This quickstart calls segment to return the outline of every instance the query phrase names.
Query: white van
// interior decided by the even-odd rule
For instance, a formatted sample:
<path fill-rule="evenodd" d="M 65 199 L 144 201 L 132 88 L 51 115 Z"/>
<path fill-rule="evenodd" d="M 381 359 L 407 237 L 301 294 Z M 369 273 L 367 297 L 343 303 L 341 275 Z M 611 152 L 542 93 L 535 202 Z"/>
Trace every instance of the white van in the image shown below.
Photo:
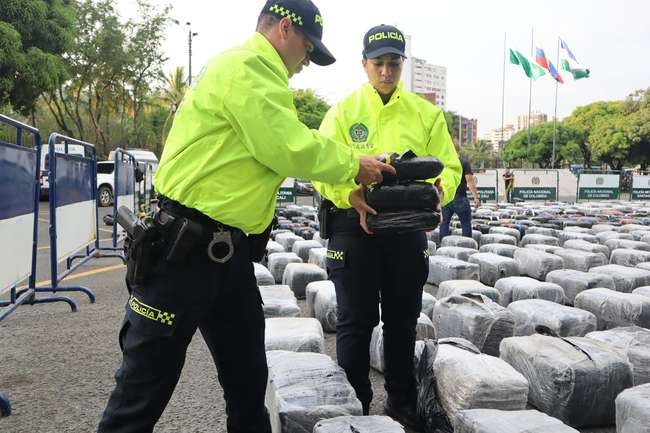
<path fill-rule="evenodd" d="M 115 151 L 110 151 L 108 161 L 97 161 L 97 177 L 98 199 L 99 206 L 105 207 L 111 205 L 113 201 L 114 179 L 114 165 Z M 125 151 L 132 155 L 136 160 L 141 169 L 147 173 L 147 178 L 142 188 L 143 190 L 148 187 L 149 189 L 153 188 L 152 180 L 159 163 L 158 159 L 154 153 L 148 150 L 140 149 L 126 149 Z"/>
<path fill-rule="evenodd" d="M 40 172 L 40 194 L 41 198 L 49 198 L 49 144 L 42 144 L 41 151 Z M 76 144 L 68 144 L 68 154 L 80 156 L 85 156 L 85 150 L 84 146 Z M 57 143 L 55 146 L 55 153 L 65 153 L 65 143 Z"/>

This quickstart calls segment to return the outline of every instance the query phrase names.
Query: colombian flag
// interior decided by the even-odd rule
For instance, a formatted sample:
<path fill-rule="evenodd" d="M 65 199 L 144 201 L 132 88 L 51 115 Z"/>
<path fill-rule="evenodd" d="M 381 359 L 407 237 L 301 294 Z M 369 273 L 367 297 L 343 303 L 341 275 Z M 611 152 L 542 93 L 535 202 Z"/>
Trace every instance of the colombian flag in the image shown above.
<path fill-rule="evenodd" d="M 556 68 L 552 63 L 552 62 L 548 60 L 543 49 L 539 47 L 536 47 L 535 54 L 535 59 L 538 64 L 545 69 L 548 70 L 552 77 L 557 81 L 561 83 L 565 83 Z"/>

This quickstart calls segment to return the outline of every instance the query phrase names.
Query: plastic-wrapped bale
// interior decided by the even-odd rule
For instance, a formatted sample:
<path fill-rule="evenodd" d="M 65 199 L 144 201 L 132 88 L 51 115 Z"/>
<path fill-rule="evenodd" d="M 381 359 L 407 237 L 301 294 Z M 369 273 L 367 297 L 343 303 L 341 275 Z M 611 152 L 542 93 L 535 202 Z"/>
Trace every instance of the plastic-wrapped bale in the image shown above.
<path fill-rule="evenodd" d="M 308 283 L 305 289 L 305 296 L 306 316 L 311 317 L 315 317 L 315 312 L 314 308 L 315 300 L 317 294 L 322 288 L 329 289 L 334 289 L 334 283 L 329 280 L 322 280 L 320 281 L 315 281 Z"/>
<path fill-rule="evenodd" d="M 282 233 L 292 233 L 291 230 L 287 229 L 276 229 L 271 232 L 271 236 L 269 237 L 275 241 L 277 236 Z"/>
<path fill-rule="evenodd" d="M 309 258 L 309 254 L 311 249 L 322 248 L 322 246 L 318 241 L 312 240 L 299 240 L 294 243 L 292 247 L 292 251 L 300 257 L 304 262 L 308 262 Z"/>
<path fill-rule="evenodd" d="M 342 433 L 346 432 L 357 433 L 404 433 L 403 427 L 391 418 L 386 416 L 348 416 L 344 417 L 340 417 L 319 421 L 314 428 L 313 433 Z"/>
<path fill-rule="evenodd" d="M 583 336 L 588 333 L 596 330 L 597 322 L 596 316 L 588 311 L 583 310 L 540 299 L 530 299 L 512 302 L 508 307 L 514 317 L 515 321 L 514 336 L 526 336 L 535 334 L 537 326 L 545 326 L 560 336 L 564 337 L 571 336 Z"/>
<path fill-rule="evenodd" d="M 650 299 L 646 297 L 629 293 L 625 293 L 603 288 L 595 288 L 584 291 L 575 297 L 575 306 L 584 310 L 592 312 L 598 319 L 598 329 L 608 329 L 620 326 L 636 325 L 641 327 L 650 328 Z"/>
<path fill-rule="evenodd" d="M 650 384 L 645 384 L 623 391 L 616 399 L 616 421 L 617 433 L 650 433 Z"/>
<path fill-rule="evenodd" d="M 547 253 L 551 253 L 563 247 L 543 244 L 527 244 L 524 248 L 540 251 Z"/>
<path fill-rule="evenodd" d="M 328 239 L 324 239 L 321 237 L 319 232 L 316 232 L 314 235 L 313 240 L 316 240 L 321 243 L 321 246 L 326 247 L 327 247 L 328 243 Z"/>
<path fill-rule="evenodd" d="M 633 294 L 643 296 L 650 297 L 650 286 L 644 286 L 636 288 L 632 292 Z"/>
<path fill-rule="evenodd" d="M 478 251 L 478 244 L 473 238 L 453 235 L 448 235 L 442 239 L 441 244 L 442 247 L 457 247 L 470 248 Z"/>
<path fill-rule="evenodd" d="M 439 228 L 434 229 L 436 230 L 428 231 L 426 233 L 427 239 L 436 243 L 439 247 L 440 243 L 440 232 Z"/>
<path fill-rule="evenodd" d="M 579 433 L 579 431 L 565 424 L 561 421 L 536 410 L 510 411 L 504 411 L 492 409 L 473 409 L 469 410 L 460 411 L 454 419 L 453 424 L 455 433 Z"/>
<path fill-rule="evenodd" d="M 444 246 L 436 250 L 435 254 L 439 256 L 443 256 L 452 258 L 464 261 L 467 261 L 470 256 L 479 252 L 476 249 L 463 247 L 451 246 Z M 443 241 L 447 238 L 444 238 L 443 240 Z"/>
<path fill-rule="evenodd" d="M 282 279 L 282 284 L 289 285 L 298 299 L 305 299 L 305 289 L 307 284 L 313 281 L 327 280 L 327 272 L 316 265 L 307 263 L 289 263 L 286 267 Z"/>
<path fill-rule="evenodd" d="M 265 342 L 266 351 L 275 350 L 283 350 L 295 352 L 305 352 L 324 353 L 324 337 L 322 328 L 319 322 L 313 318 L 286 318 L 272 318 L 266 319 Z"/>
<path fill-rule="evenodd" d="M 526 248 L 521 248 L 515 252 L 514 259 L 519 266 L 521 274 L 526 275 L 539 280 L 544 280 L 546 275 L 550 272 L 557 269 L 562 269 L 564 266 L 563 259 L 556 255 Z"/>
<path fill-rule="evenodd" d="M 608 231 L 604 232 L 596 233 L 599 243 L 604 245 L 607 241 L 611 239 L 634 240 L 633 236 L 626 233 L 622 233 L 613 231 Z"/>
<path fill-rule="evenodd" d="M 337 301 L 335 288 L 333 284 L 330 285 L 323 285 L 317 292 L 315 297 L 313 306 L 315 318 L 321 323 L 324 331 L 329 332 L 336 332 L 337 314 Z"/>
<path fill-rule="evenodd" d="M 563 230 L 558 233 L 559 245 L 563 246 L 566 241 L 573 239 L 578 239 L 594 243 L 598 243 L 598 239 L 595 235 L 584 233 Z"/>
<path fill-rule="evenodd" d="M 608 264 L 607 256 L 601 253 L 593 253 L 581 250 L 575 250 L 566 248 L 562 248 L 554 251 L 552 254 L 556 255 L 562 258 L 564 263 L 564 268 L 586 272 L 593 267 L 602 266 Z"/>
<path fill-rule="evenodd" d="M 578 239 L 573 239 L 571 240 L 567 240 L 564 244 L 564 248 L 571 249 L 580 250 L 593 253 L 602 253 L 605 257 L 609 258 L 610 253 L 609 249 L 604 245 L 590 242 Z"/>
<path fill-rule="evenodd" d="M 489 231 L 489 234 L 503 234 L 515 237 L 518 242 L 521 238 L 521 234 L 520 231 L 514 228 L 508 227 L 491 227 Z"/>
<path fill-rule="evenodd" d="M 308 263 L 314 264 L 322 269 L 326 270 L 326 260 L 327 248 L 323 247 L 318 248 L 313 248 L 309 250 L 309 254 Z"/>
<path fill-rule="evenodd" d="M 272 433 L 311 433 L 318 421 L 343 416 L 362 416 L 361 402 L 357 398 L 354 390 L 349 383 L 344 371 L 327 355 L 312 353 L 297 353 L 285 351 L 271 351 L 266 353 L 269 370 L 265 401 L 270 416 Z"/>
<path fill-rule="evenodd" d="M 597 287 L 601 287 L 613 289 L 616 287 L 614 279 L 610 275 L 590 272 L 585 272 L 567 269 L 559 269 L 551 272 L 547 274 L 546 281 L 557 284 L 564 289 L 566 303 L 573 305 L 576 296 L 583 291 Z"/>
<path fill-rule="evenodd" d="M 650 227 L 639 224 L 625 224 L 619 228 L 622 232 L 629 233 L 633 231 L 641 230 L 648 231 Z"/>
<path fill-rule="evenodd" d="M 480 241 L 481 246 L 488 244 L 495 243 L 501 243 L 513 245 L 517 246 L 517 238 L 509 235 L 495 233 L 483 234 Z"/>
<path fill-rule="evenodd" d="M 289 287 L 284 285 L 268 285 L 259 287 L 263 302 L 263 307 L 265 318 L 286 317 L 296 317 L 300 316 L 301 311 L 297 303 L 295 296 Z"/>
<path fill-rule="evenodd" d="M 552 237 L 557 237 L 557 230 L 550 228 L 534 226 L 531 227 L 530 227 L 526 230 L 526 234 L 537 234 Z"/>
<path fill-rule="evenodd" d="M 634 267 L 641 263 L 650 262 L 650 251 L 644 251 L 636 249 L 626 249 L 620 248 L 614 250 L 611 252 L 610 261 L 611 264 L 616 264 L 630 267 Z"/>
<path fill-rule="evenodd" d="M 478 244 L 483 233 L 479 230 L 472 230 L 472 239 L 474 239 L 477 243 Z M 462 229 L 455 229 L 451 231 L 452 235 L 454 235 L 458 236 L 462 236 Z"/>
<path fill-rule="evenodd" d="M 479 281 L 471 280 L 447 280 L 440 284 L 436 293 L 438 299 L 449 296 L 455 295 L 474 294 L 478 294 L 486 296 L 495 302 L 497 302 L 499 298 L 499 292 L 493 287 L 488 286 Z"/>
<path fill-rule="evenodd" d="M 427 317 L 431 318 L 432 316 L 433 309 L 437 300 L 430 294 L 426 292 L 423 292 L 422 297 L 422 305 L 421 312 L 427 316 Z"/>
<path fill-rule="evenodd" d="M 519 275 L 520 271 L 517 262 L 513 259 L 492 253 L 477 253 L 469 257 L 469 262 L 479 265 L 479 269 L 480 281 L 487 285 L 492 286 L 501 278 Z"/>
<path fill-rule="evenodd" d="M 565 293 L 563 289 L 560 285 L 548 282 L 541 282 L 535 279 L 529 277 L 514 276 L 503 278 L 497 281 L 494 287 L 499 293 L 498 303 L 506 308 L 511 302 L 529 299 L 542 299 L 560 304 L 564 302 Z"/>
<path fill-rule="evenodd" d="M 439 300 L 434 307 L 432 321 L 438 338 L 457 337 L 463 338 L 471 342 L 482 352 L 494 356 L 498 356 L 500 342 L 504 338 L 513 336 L 514 318 L 512 313 L 484 295 L 466 294 L 446 297 Z"/>
<path fill-rule="evenodd" d="M 275 283 L 281 283 L 283 279 L 284 272 L 288 264 L 293 263 L 302 263 L 302 259 L 299 258 L 295 253 L 289 252 L 282 253 L 273 253 L 268 256 L 268 261 L 267 266 L 269 270 L 273 276 Z"/>
<path fill-rule="evenodd" d="M 588 271 L 591 273 L 595 273 L 609 275 L 614 279 L 616 290 L 622 292 L 629 293 L 636 288 L 643 286 L 650 285 L 650 271 L 638 268 L 633 268 L 620 265 L 612 265 L 599 266 L 592 268 Z"/>
<path fill-rule="evenodd" d="M 577 226 L 570 225 L 568 224 L 573 224 L 577 223 L 574 221 L 566 221 L 564 231 L 571 232 L 583 233 L 590 234 L 594 234 L 592 230 L 589 228 Z"/>
<path fill-rule="evenodd" d="M 384 352 L 383 327 L 383 322 L 380 321 L 378 325 L 373 328 L 369 351 L 369 366 L 382 373 L 385 371 Z M 436 339 L 435 329 L 430 318 L 423 313 L 421 313 L 416 324 L 416 341 Z"/>
<path fill-rule="evenodd" d="M 612 251 L 619 248 L 624 249 L 631 249 L 645 251 L 650 251 L 650 244 L 640 241 L 629 240 L 623 239 L 610 239 L 605 242 L 605 246 L 606 246 Z"/>
<path fill-rule="evenodd" d="M 537 334 L 529 336 L 505 338 L 501 343 L 500 357 L 526 377 L 529 383 L 528 401 L 536 408 L 574 427 L 600 426 L 612 424 L 614 420 L 614 401 L 617 395 L 632 384 L 631 370 L 627 360 L 608 344 L 584 337 L 554 337 Z"/>
<path fill-rule="evenodd" d="M 436 285 L 440 285 L 441 282 L 449 280 L 479 280 L 479 269 L 478 265 L 448 257 L 436 255 L 429 257 L 429 273 L 427 282 Z"/>
<path fill-rule="evenodd" d="M 258 286 L 275 285 L 275 280 L 271 272 L 264 266 L 258 263 L 253 263 L 255 276 Z"/>
<path fill-rule="evenodd" d="M 436 253 L 437 247 L 436 243 L 432 241 L 428 240 L 427 243 L 428 245 L 427 249 L 429 254 L 432 255 Z"/>
<path fill-rule="evenodd" d="M 498 243 L 492 244 L 485 244 L 480 247 L 479 252 L 492 253 L 497 254 L 501 256 L 512 258 L 514 257 L 514 254 L 518 247 L 514 245 Z"/>
<path fill-rule="evenodd" d="M 610 224 L 594 224 L 591 228 L 593 233 L 596 234 L 603 232 L 613 232 L 615 227 L 616 226 L 614 226 Z"/>
<path fill-rule="evenodd" d="M 558 246 L 558 239 L 554 237 L 538 234 L 527 234 L 521 239 L 520 246 L 524 247 L 531 244 L 541 244 L 545 245 Z"/>
<path fill-rule="evenodd" d="M 643 241 L 644 237 L 650 235 L 650 231 L 646 230 L 635 230 L 628 233 L 633 237 L 634 241 Z"/>
<path fill-rule="evenodd" d="M 280 233 L 276 235 L 275 240 L 278 243 L 287 251 L 291 251 L 294 243 L 300 240 L 304 240 L 303 238 L 291 232 L 289 233 Z"/>
<path fill-rule="evenodd" d="M 416 369 L 416 381 L 418 385 L 417 412 L 424 425 L 424 433 L 452 432 L 451 423 L 460 411 L 472 409 L 485 408 L 505 410 L 523 410 L 526 406 L 529 385 L 524 376 L 519 373 L 501 359 L 480 353 L 477 348 L 465 340 L 456 338 L 425 341 Z"/>
<path fill-rule="evenodd" d="M 272 240 L 269 240 L 267 244 L 266 249 L 268 255 L 275 253 L 281 252 L 285 252 L 284 248 L 278 243 Z"/>
<path fill-rule="evenodd" d="M 618 327 L 610 330 L 590 332 L 586 337 L 605 342 L 610 344 L 626 357 L 632 368 L 633 382 L 633 386 L 650 383 L 650 330 L 635 325 L 630 327 Z"/>

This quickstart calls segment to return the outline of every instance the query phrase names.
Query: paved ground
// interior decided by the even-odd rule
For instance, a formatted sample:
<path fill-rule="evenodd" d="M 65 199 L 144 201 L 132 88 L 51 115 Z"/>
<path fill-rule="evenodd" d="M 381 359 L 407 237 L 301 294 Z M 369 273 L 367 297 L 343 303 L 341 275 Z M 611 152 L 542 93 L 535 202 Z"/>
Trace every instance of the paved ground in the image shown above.
<path fill-rule="evenodd" d="M 6 392 L 12 400 L 14 415 L 0 420 L 0 433 L 58 433 L 69 432 L 82 433 L 95 431 L 109 394 L 114 384 L 113 374 L 121 359 L 117 342 L 117 337 L 127 296 L 123 282 L 125 271 L 117 259 L 98 259 L 86 264 L 76 273 L 86 275 L 73 280 L 75 284 L 82 284 L 92 288 L 97 296 L 97 302 L 91 305 L 84 296 L 71 295 L 78 300 L 79 312 L 71 314 L 66 304 L 49 304 L 22 307 L 0 324 L 0 391 Z M 190 345 L 184 371 L 176 391 L 155 431 L 181 433 L 225 432 L 224 401 L 208 351 L 199 333 Z M 39 246 L 39 281 L 49 279 L 48 264 L 48 244 L 46 223 L 41 224 Z M 370 412 L 380 414 L 383 403 L 383 377 L 375 372 L 371 372 L 376 397 Z M 326 349 L 328 354 L 335 358 L 335 343 L 333 334 L 326 334 Z M 613 429 L 586 430 L 582 433 L 615 433 Z M 41 219 L 47 222 L 47 212 L 43 209 Z M 110 235 L 102 231 L 101 236 Z"/>

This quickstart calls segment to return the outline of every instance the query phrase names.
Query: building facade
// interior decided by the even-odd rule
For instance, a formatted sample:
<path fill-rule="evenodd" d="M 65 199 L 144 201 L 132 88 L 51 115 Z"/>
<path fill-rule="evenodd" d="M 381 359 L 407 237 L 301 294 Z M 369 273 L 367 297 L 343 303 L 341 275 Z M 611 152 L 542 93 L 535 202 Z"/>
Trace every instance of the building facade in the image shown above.
<path fill-rule="evenodd" d="M 489 141 L 491 144 L 494 151 L 499 151 L 505 142 L 507 142 L 514 135 L 516 131 L 514 125 L 510 124 L 511 125 L 507 125 L 503 128 L 492 129 L 489 136 Z"/>
<path fill-rule="evenodd" d="M 548 118 L 547 114 L 538 111 L 530 112 L 530 127 L 534 126 L 538 124 L 546 122 Z M 528 113 L 523 113 L 517 116 L 517 131 L 523 130 L 528 128 Z"/>
<path fill-rule="evenodd" d="M 426 60 L 412 56 L 412 37 L 406 34 L 406 52 L 407 58 L 404 64 L 402 75 L 402 80 L 406 90 L 421 95 L 441 108 L 446 111 L 447 103 L 447 91 L 446 87 L 447 79 L 447 74 L 446 67 L 430 64 Z"/>

